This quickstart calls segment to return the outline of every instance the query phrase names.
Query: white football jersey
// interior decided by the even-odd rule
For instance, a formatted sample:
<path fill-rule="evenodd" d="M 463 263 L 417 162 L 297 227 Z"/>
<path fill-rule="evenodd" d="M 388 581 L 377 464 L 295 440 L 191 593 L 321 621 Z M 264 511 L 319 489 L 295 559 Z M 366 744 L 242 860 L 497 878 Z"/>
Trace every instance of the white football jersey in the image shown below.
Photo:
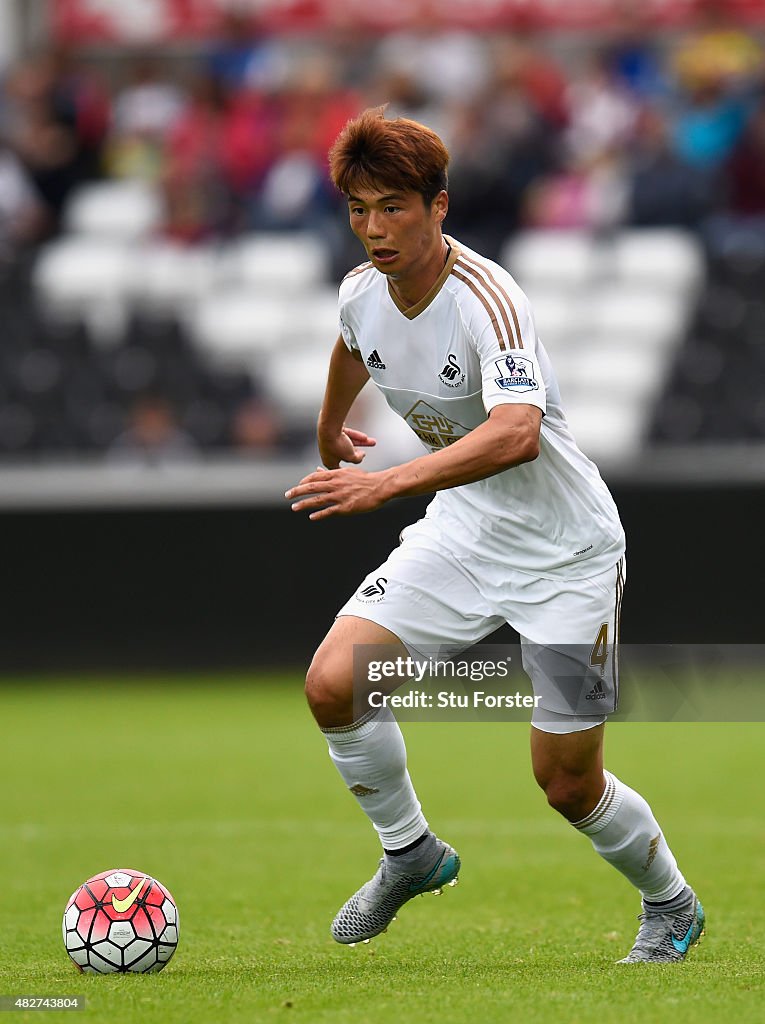
<path fill-rule="evenodd" d="M 539 458 L 485 479 L 440 491 L 428 507 L 427 516 L 436 519 L 446 535 L 454 538 L 458 550 L 540 577 L 582 579 L 612 568 L 624 552 L 624 535 L 615 504 L 595 465 L 578 449 L 563 414 L 558 386 L 548 357 L 536 334 L 529 301 L 508 272 L 447 236 L 451 251 L 441 274 L 427 295 L 413 307 L 403 309 L 384 275 L 367 262 L 349 273 L 339 288 L 340 331 L 348 348 L 359 352 L 373 380 L 393 410 L 403 418 L 427 449 L 434 451 L 454 443 L 485 421 L 495 405 L 511 403 L 534 405 L 543 411 Z"/>

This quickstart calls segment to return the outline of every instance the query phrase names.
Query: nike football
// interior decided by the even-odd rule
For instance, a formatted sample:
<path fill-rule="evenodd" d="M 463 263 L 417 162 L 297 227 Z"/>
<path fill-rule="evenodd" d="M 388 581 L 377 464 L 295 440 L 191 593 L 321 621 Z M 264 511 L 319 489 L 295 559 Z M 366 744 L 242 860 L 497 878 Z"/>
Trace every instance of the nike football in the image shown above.
<path fill-rule="evenodd" d="M 86 973 L 141 973 L 161 971 L 172 957 L 178 945 L 179 923 L 177 907 L 169 891 L 157 880 L 143 873 L 129 869 L 115 869 L 98 874 L 81 885 L 68 900 L 63 919 L 63 937 L 67 952 L 79 970 Z"/>

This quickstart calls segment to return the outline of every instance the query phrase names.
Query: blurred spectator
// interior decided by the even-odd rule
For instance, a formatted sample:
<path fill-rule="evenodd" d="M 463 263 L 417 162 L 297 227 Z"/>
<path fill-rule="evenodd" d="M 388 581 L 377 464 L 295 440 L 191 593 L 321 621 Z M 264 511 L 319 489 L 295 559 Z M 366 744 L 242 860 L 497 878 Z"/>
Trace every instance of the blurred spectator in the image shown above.
<path fill-rule="evenodd" d="M 179 240 L 191 242 L 230 230 L 233 226 L 233 183 L 228 180 L 226 157 L 228 140 L 229 104 L 218 82 L 209 75 L 198 75 L 192 83 L 190 101 L 174 125 L 167 139 L 163 184 L 166 201 L 166 235 Z M 245 180 L 252 181 L 254 176 L 247 170 Z"/>
<path fill-rule="evenodd" d="M 519 193 L 528 182 L 524 181 L 520 190 L 510 187 L 507 180 L 509 172 L 517 170 L 523 161 L 520 142 L 513 160 L 509 163 L 506 148 L 495 138 L 490 127 L 487 108 L 477 112 L 470 104 L 454 107 L 449 174 L 449 211 L 445 229 L 471 247 L 477 247 L 482 241 L 484 252 L 491 257 L 497 257 L 503 241 L 518 224 Z"/>
<path fill-rule="evenodd" d="M 297 143 L 323 165 L 326 161 L 328 151 L 346 122 L 361 110 L 360 98 L 340 82 L 338 71 L 319 50 L 306 56 L 285 84 L 280 100 L 280 125 L 282 132 L 281 149 L 286 150 L 294 149 Z"/>
<path fill-rule="evenodd" d="M 733 21 L 729 9 L 729 4 L 723 0 L 704 0 L 699 5 L 698 15 L 701 21 L 699 28 L 691 31 L 681 39 L 672 59 L 672 66 L 684 88 L 694 90 L 709 83 L 731 83 L 748 81 L 763 75 L 763 54 L 761 46 L 752 35 Z"/>
<path fill-rule="evenodd" d="M 449 135 L 449 129 L 443 122 L 445 113 L 442 105 L 432 100 L 412 73 L 401 69 L 383 69 L 373 80 L 368 89 L 368 106 L 386 105 L 388 117 L 406 117 L 428 125 L 440 134 Z"/>
<path fill-rule="evenodd" d="M 191 177 L 219 165 L 224 120 L 228 107 L 225 96 L 217 81 L 209 75 L 200 74 L 192 82 L 188 103 L 170 128 L 167 141 L 168 147 L 169 172 L 174 176 Z"/>
<path fill-rule="evenodd" d="M 530 186 L 526 198 L 525 222 L 530 226 L 545 229 L 582 229 L 594 231 L 603 231 L 614 228 L 624 221 L 628 192 L 622 160 L 616 152 L 603 151 L 587 161 L 571 159 L 561 171 L 536 181 Z"/>
<path fill-rule="evenodd" d="M 763 52 L 758 42 L 746 31 L 730 22 L 727 5 L 717 0 L 705 0 L 700 6 L 701 27 L 681 40 L 672 58 L 672 65 L 681 89 L 681 106 L 675 117 L 674 141 L 679 154 L 688 162 L 697 166 L 718 166 L 727 160 L 741 136 L 751 109 L 751 98 L 763 81 Z"/>
<path fill-rule="evenodd" d="M 260 35 L 252 10 L 240 9 L 234 6 L 224 12 L 218 38 L 208 53 L 207 63 L 210 74 L 225 92 L 232 93 L 245 89 L 268 90 L 278 87 L 286 73 L 287 65 L 284 45 L 277 40 L 268 39 Z"/>
<path fill-rule="evenodd" d="M 329 182 L 326 153 L 345 123 L 360 110 L 360 99 L 337 83 L 335 70 L 324 58 L 317 54 L 302 64 L 279 98 L 275 157 L 263 180 L 262 186 L 252 205 L 252 226 L 263 230 L 296 229 L 321 229 L 338 205 L 338 197 Z"/>
<path fill-rule="evenodd" d="M 95 178 L 101 171 L 101 152 L 109 126 L 110 116 L 110 100 L 106 86 L 99 74 L 87 67 L 68 49 L 60 47 L 49 51 L 46 58 L 51 68 L 52 82 L 51 93 L 53 109 L 58 120 L 73 130 L 79 144 L 79 158 L 83 176 Z"/>
<path fill-rule="evenodd" d="M 157 59 L 145 55 L 133 62 L 128 73 L 128 82 L 118 93 L 114 100 L 111 133 L 107 155 L 107 165 L 110 172 L 117 177 L 137 177 L 155 180 L 162 174 L 164 140 L 180 119 L 186 104 L 184 93 L 170 77 L 163 74 Z"/>
<path fill-rule="evenodd" d="M 234 415 L 231 430 L 231 439 L 234 447 L 240 452 L 253 455 L 273 453 L 280 441 L 282 432 L 278 417 L 273 409 L 264 400 L 253 396 L 240 406 Z"/>
<path fill-rule="evenodd" d="M 491 67 L 487 42 L 485 38 L 474 33 L 454 31 L 434 31 L 431 25 L 417 32 L 395 33 L 382 39 L 377 49 L 377 63 L 380 72 L 404 74 L 416 82 L 425 95 L 442 103 L 453 101 L 474 101 L 483 95 L 490 83 Z"/>
<path fill-rule="evenodd" d="M 565 75 L 556 62 L 542 50 L 531 43 L 515 37 L 501 37 L 494 41 L 493 63 L 500 88 L 504 85 L 517 87 L 532 106 L 539 119 L 547 126 L 556 130 L 563 128 L 568 120 L 568 114 L 566 94 L 567 87 Z"/>
<path fill-rule="evenodd" d="M 225 172 L 234 191 L 245 201 L 248 195 L 257 191 L 269 166 L 273 163 L 277 152 L 279 124 L 279 110 L 273 98 L 246 92 L 235 97 L 228 111 L 223 142 L 222 158 Z"/>
<path fill-rule="evenodd" d="M 765 216 L 765 100 L 755 111 L 744 134 L 731 155 L 727 169 L 729 185 L 728 204 L 732 213 L 743 217 L 754 216 Z"/>
<path fill-rule="evenodd" d="M 744 134 L 732 154 L 725 169 L 727 186 L 725 207 L 703 224 L 703 234 L 711 254 L 737 264 L 740 269 L 753 275 L 756 290 L 762 290 L 760 277 L 765 261 L 765 100 L 755 112 Z"/>
<path fill-rule="evenodd" d="M 518 79 L 516 67 L 500 65 L 496 85 L 477 106 L 469 103 L 452 105 L 449 230 L 469 245 L 479 247 L 490 256 L 497 257 L 504 241 L 519 225 L 525 195 L 530 185 L 552 166 L 553 155 L 543 119 L 529 94 Z"/>
<path fill-rule="evenodd" d="M 118 135 L 145 135 L 160 138 L 174 127 L 185 106 L 185 98 L 181 90 L 169 76 L 164 75 L 156 58 L 145 56 L 134 61 L 129 72 L 129 82 L 119 92 L 115 98 L 113 112 L 113 130 Z"/>
<path fill-rule="evenodd" d="M 194 244 L 217 236 L 226 223 L 226 204 L 224 195 L 217 187 L 216 179 L 204 177 L 173 177 L 166 175 L 161 183 L 164 208 L 162 234 L 166 239 L 184 244 Z"/>
<path fill-rule="evenodd" d="M 46 226 L 45 212 L 33 184 L 16 156 L 8 149 L 0 146 L 0 260 L 4 260 L 16 254 L 19 248 L 24 248 L 40 238 Z"/>
<path fill-rule="evenodd" d="M 180 428 L 170 401 L 160 396 L 147 395 L 137 400 L 130 412 L 128 428 L 111 445 L 107 457 L 112 463 L 126 465 L 169 465 L 192 461 L 198 457 L 198 449 L 192 437 Z"/>
<path fill-rule="evenodd" d="M 52 108 L 51 100 L 55 83 L 52 66 L 46 55 L 42 53 L 23 58 L 11 68 L 3 84 L 2 129 L 7 138 L 15 138 L 18 133 L 23 131 L 30 109 L 46 104 Z"/>
<path fill-rule="evenodd" d="M 41 102 L 28 108 L 25 122 L 13 140 L 16 151 L 23 162 L 41 198 L 48 208 L 52 225 L 57 225 L 67 197 L 75 186 L 83 180 L 79 165 L 76 138 L 71 130 L 57 122 L 47 103 Z"/>
<path fill-rule="evenodd" d="M 719 166 L 728 158 L 744 130 L 749 106 L 747 98 L 739 92 L 729 90 L 723 80 L 709 78 L 697 81 L 691 90 L 687 93 L 674 117 L 673 141 L 676 151 L 690 165 L 702 168 Z"/>
<path fill-rule="evenodd" d="M 56 228 L 64 204 L 72 188 L 87 177 L 87 171 L 82 165 L 80 145 L 72 119 L 57 101 L 56 64 L 47 54 L 42 53 L 21 61 L 11 72 L 5 84 L 6 103 L 4 113 L 6 139 L 21 161 L 48 213 L 50 227 Z"/>
<path fill-rule="evenodd" d="M 674 226 L 695 227 L 712 208 L 719 185 L 716 175 L 689 165 L 678 156 L 671 143 L 667 121 L 657 109 L 645 108 L 637 123 L 634 141 L 630 148 L 629 223 L 643 227 Z"/>
<path fill-rule="evenodd" d="M 449 232 L 497 259 L 510 235 L 524 225 L 606 231 L 624 224 L 651 227 L 673 225 L 700 229 L 713 255 L 759 296 L 765 256 L 765 114 L 762 46 L 750 32 L 729 23 L 723 3 L 704 3 L 701 28 L 659 36 L 646 28 L 645 6 L 624 3 L 620 26 L 594 44 L 576 36 L 487 33 L 435 30 L 427 18 L 412 15 L 409 30 L 377 37 L 359 34 L 345 21 L 327 38 L 302 35 L 264 36 L 249 1 L 220 0 L 228 11 L 219 37 L 196 55 L 130 58 L 125 81 L 110 94 L 104 83 L 114 72 L 108 60 L 55 49 L 23 59 L 6 76 L 0 98 L 0 287 L 15 296 L 10 255 L 54 231 L 68 196 L 80 183 L 100 174 L 144 177 L 162 190 L 166 204 L 165 234 L 189 246 L 254 230 L 314 230 L 330 249 L 337 278 L 362 257 L 358 244 L 344 225 L 346 206 L 327 180 L 327 151 L 342 126 L 364 106 L 387 103 L 390 116 L 407 115 L 430 125 L 446 140 L 451 152 Z M 181 346 L 168 364 L 181 385 L 167 390 L 179 407 L 155 396 L 135 404 L 130 426 L 112 446 L 110 458 L 162 462 L 225 446 L 261 453 L 307 445 L 306 427 L 252 394 L 248 369 L 242 367 L 243 388 L 218 390 L 210 369 Z M 124 426 L 124 411 L 86 346 L 80 353 L 86 388 L 61 405 L 76 434 L 101 451 Z M 19 293 L 14 334 L 25 347 L 35 328 Z M 114 330 L 115 364 L 136 365 L 119 357 L 123 340 L 119 324 Z M 130 395 L 156 387 L 157 376 L 121 390 Z M 164 358 L 147 343 L 152 358 L 141 365 L 161 365 Z M 747 329 L 760 346 L 760 322 Z M 6 387 L 0 347 L 0 394 Z"/>
<path fill-rule="evenodd" d="M 564 135 L 566 149 L 576 161 L 586 161 L 622 146 L 628 141 L 636 123 L 638 111 L 635 101 L 613 75 L 606 57 L 599 52 L 588 56 L 583 69 L 572 81 L 567 92 L 567 100 L 569 111 L 569 124 Z"/>
<path fill-rule="evenodd" d="M 582 68 L 566 88 L 567 117 L 563 123 L 557 157 L 558 170 L 550 170 L 552 161 L 532 178 L 524 196 L 524 221 L 530 226 L 551 229 L 571 229 L 608 230 L 623 222 L 627 205 L 627 186 L 624 153 L 637 119 L 637 107 L 634 99 L 615 77 L 604 54 L 597 52 L 587 55 Z"/>
<path fill-rule="evenodd" d="M 655 100 L 668 94 L 670 86 L 665 54 L 660 50 L 656 35 L 648 21 L 646 7 L 625 2 L 619 9 L 620 24 L 611 34 L 606 48 L 608 64 L 616 78 L 636 97 L 642 100 Z"/>
<path fill-rule="evenodd" d="M 453 103 L 450 108 L 451 124 L 450 208 L 448 229 L 470 245 L 498 259 L 504 241 L 521 223 L 526 194 L 532 183 L 548 172 L 554 163 L 556 133 L 565 120 L 563 78 L 553 60 L 538 55 L 529 44 L 505 38 L 493 40 L 491 55 L 492 84 L 476 102 Z"/>

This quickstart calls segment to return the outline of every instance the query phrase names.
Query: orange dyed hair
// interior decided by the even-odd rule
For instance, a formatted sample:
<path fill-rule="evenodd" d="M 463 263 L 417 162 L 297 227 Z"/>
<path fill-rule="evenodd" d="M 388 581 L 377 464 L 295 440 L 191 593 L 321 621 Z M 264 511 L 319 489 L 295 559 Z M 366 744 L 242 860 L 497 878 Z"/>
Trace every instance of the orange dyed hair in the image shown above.
<path fill-rule="evenodd" d="M 377 189 L 382 186 L 397 191 L 420 193 L 426 205 L 430 205 L 439 192 L 448 188 L 447 169 L 450 156 L 439 136 L 426 126 L 406 118 L 386 119 L 384 106 L 367 110 L 346 124 L 329 152 L 330 173 L 335 186 L 348 197 L 357 189 Z"/>

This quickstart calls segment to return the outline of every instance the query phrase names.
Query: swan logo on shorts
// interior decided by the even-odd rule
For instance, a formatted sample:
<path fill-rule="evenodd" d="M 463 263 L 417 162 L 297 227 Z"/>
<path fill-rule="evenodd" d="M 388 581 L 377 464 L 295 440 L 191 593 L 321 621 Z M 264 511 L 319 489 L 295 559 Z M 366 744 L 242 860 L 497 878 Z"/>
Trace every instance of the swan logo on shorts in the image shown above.
<path fill-rule="evenodd" d="M 500 376 L 494 380 L 501 388 L 522 392 L 536 390 L 540 387 L 534 377 L 534 370 L 532 362 L 524 357 L 511 355 L 495 361 Z"/>
<path fill-rule="evenodd" d="M 357 600 L 367 603 L 379 603 L 384 597 L 388 580 L 383 577 L 379 577 L 374 581 L 360 588 L 356 595 Z"/>

